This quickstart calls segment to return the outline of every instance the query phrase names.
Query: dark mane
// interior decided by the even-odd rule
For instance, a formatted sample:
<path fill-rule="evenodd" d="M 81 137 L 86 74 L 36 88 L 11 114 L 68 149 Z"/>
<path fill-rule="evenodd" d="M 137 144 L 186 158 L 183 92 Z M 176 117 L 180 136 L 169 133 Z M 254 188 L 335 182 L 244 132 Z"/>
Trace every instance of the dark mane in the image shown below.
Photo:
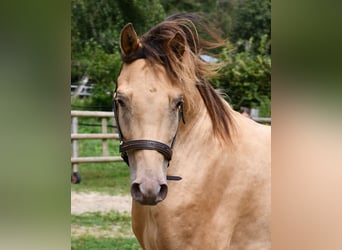
<path fill-rule="evenodd" d="M 200 57 L 201 54 L 210 54 L 208 50 L 222 46 L 226 43 L 218 37 L 209 27 L 200 16 L 192 14 L 178 14 L 170 17 L 154 27 L 140 38 L 140 47 L 133 55 L 127 56 L 122 56 L 123 62 L 128 63 L 140 58 L 144 58 L 153 63 L 157 63 L 163 65 L 175 84 L 179 84 L 185 91 L 189 95 L 186 99 L 189 107 L 197 105 L 191 101 L 191 91 L 195 85 L 199 92 L 205 104 L 211 119 L 214 133 L 218 135 L 223 139 L 229 139 L 231 136 L 231 130 L 233 127 L 233 122 L 230 108 L 219 94 L 215 90 L 209 82 L 208 78 L 216 73 L 218 67 L 214 64 L 204 62 Z M 179 44 L 185 48 L 185 51 L 181 58 L 171 49 L 167 45 L 170 40 L 174 38 L 176 34 L 180 34 L 185 42 L 185 44 Z M 209 37 L 208 39 L 203 39 L 202 36 Z"/>

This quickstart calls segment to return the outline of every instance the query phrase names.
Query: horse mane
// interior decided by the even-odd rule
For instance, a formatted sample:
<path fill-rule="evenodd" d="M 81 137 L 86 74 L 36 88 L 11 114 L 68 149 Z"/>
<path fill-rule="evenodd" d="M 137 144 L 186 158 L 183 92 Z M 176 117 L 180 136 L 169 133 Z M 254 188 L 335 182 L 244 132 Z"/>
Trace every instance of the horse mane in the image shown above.
<path fill-rule="evenodd" d="M 176 14 L 168 18 L 154 27 L 149 31 L 140 37 L 139 41 L 141 45 L 137 51 L 132 55 L 128 56 L 122 56 L 123 62 L 128 63 L 140 58 L 144 58 L 153 63 L 158 63 L 164 66 L 167 72 L 175 84 L 177 84 L 183 88 L 186 94 L 185 99 L 186 108 L 196 107 L 196 101 L 192 98 L 195 85 L 205 104 L 212 123 L 214 133 L 225 140 L 231 138 L 231 131 L 234 127 L 231 110 L 220 95 L 215 90 L 207 79 L 215 74 L 220 65 L 203 61 L 199 56 L 203 54 L 210 54 L 208 50 L 223 46 L 225 43 L 214 31 L 210 29 L 204 18 L 197 14 Z M 177 34 L 182 35 L 178 45 L 173 48 L 167 46 L 169 41 L 174 38 Z M 180 46 L 184 48 L 184 53 L 176 53 Z M 204 40 L 203 36 L 208 37 Z"/>

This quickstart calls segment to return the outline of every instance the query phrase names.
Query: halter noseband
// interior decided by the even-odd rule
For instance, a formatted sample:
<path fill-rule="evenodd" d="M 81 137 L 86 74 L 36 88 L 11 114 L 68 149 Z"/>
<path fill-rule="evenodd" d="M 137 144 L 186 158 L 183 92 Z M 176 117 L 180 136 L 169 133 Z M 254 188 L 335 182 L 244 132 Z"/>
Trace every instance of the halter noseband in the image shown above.
<path fill-rule="evenodd" d="M 113 104 L 114 116 L 116 123 L 120 142 L 119 151 L 121 154 L 122 159 L 126 162 L 129 167 L 129 163 L 127 151 L 132 150 L 153 150 L 157 151 L 163 155 L 168 162 L 168 167 L 172 157 L 172 153 L 173 147 L 175 143 L 178 132 L 181 117 L 184 124 L 185 124 L 185 117 L 183 109 L 183 104 L 179 107 L 178 116 L 178 125 L 177 130 L 172 140 L 171 146 L 164 143 L 152 140 L 137 140 L 123 141 L 122 132 L 119 123 L 117 111 L 116 101 L 113 99 Z M 167 176 L 167 180 L 181 180 L 181 177 L 177 176 Z M 115 93 L 114 95 L 116 95 L 116 91 Z"/>

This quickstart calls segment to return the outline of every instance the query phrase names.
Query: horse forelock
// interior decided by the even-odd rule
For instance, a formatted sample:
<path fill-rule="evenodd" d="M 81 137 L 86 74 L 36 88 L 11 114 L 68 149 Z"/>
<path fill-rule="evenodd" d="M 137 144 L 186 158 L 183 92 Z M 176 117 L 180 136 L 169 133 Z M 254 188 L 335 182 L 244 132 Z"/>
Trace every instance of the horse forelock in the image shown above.
<path fill-rule="evenodd" d="M 224 43 L 197 15 L 185 14 L 179 14 L 170 17 L 154 27 L 139 38 L 140 46 L 134 54 L 129 56 L 122 56 L 122 60 L 126 63 L 130 63 L 138 59 L 142 58 L 153 64 L 154 63 L 160 64 L 164 67 L 172 82 L 183 89 L 185 94 L 185 98 L 187 102 L 186 106 L 190 108 L 197 105 L 197 101 L 194 97 L 193 91 L 198 91 L 204 102 L 212 123 L 214 133 L 224 140 L 230 139 L 232 130 L 234 126 L 230 109 L 223 99 L 215 90 L 207 80 L 210 76 L 214 75 L 219 67 L 219 64 L 206 63 L 200 57 L 201 54 L 208 53 L 210 49 L 222 46 Z M 184 54 L 179 57 L 171 48 L 167 46 L 168 42 L 175 37 L 176 33 L 180 35 L 185 43 L 178 46 L 184 46 Z M 216 41 L 214 42 L 203 39 L 199 34 L 199 28 Z"/>

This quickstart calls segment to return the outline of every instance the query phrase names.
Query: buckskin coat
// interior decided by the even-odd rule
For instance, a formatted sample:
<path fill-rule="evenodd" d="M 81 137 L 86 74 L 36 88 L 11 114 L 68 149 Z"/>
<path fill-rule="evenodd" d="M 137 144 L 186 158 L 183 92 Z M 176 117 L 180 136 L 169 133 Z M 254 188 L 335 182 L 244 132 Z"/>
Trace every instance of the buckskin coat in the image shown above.
<path fill-rule="evenodd" d="M 197 249 L 243 249 L 260 250 L 271 249 L 270 236 L 270 201 L 271 129 L 237 113 L 216 92 L 206 80 L 213 70 L 212 66 L 202 61 L 198 55 L 216 45 L 200 38 L 196 29 L 203 26 L 197 17 L 190 15 L 175 15 L 161 23 L 139 38 L 130 23 L 123 29 L 121 35 L 121 50 L 124 63 L 118 81 L 115 97 L 115 109 L 123 143 L 136 140 L 152 140 L 171 147 L 172 141 L 176 137 L 172 152 L 172 158 L 170 162 L 165 155 L 156 149 L 142 148 L 124 150 L 131 170 L 132 215 L 132 224 L 134 233 L 143 249 L 172 249 L 176 250 Z M 167 176 L 182 177 L 179 181 L 167 180 Z M 185 115 L 185 123 L 180 119 L 180 115 Z"/>

